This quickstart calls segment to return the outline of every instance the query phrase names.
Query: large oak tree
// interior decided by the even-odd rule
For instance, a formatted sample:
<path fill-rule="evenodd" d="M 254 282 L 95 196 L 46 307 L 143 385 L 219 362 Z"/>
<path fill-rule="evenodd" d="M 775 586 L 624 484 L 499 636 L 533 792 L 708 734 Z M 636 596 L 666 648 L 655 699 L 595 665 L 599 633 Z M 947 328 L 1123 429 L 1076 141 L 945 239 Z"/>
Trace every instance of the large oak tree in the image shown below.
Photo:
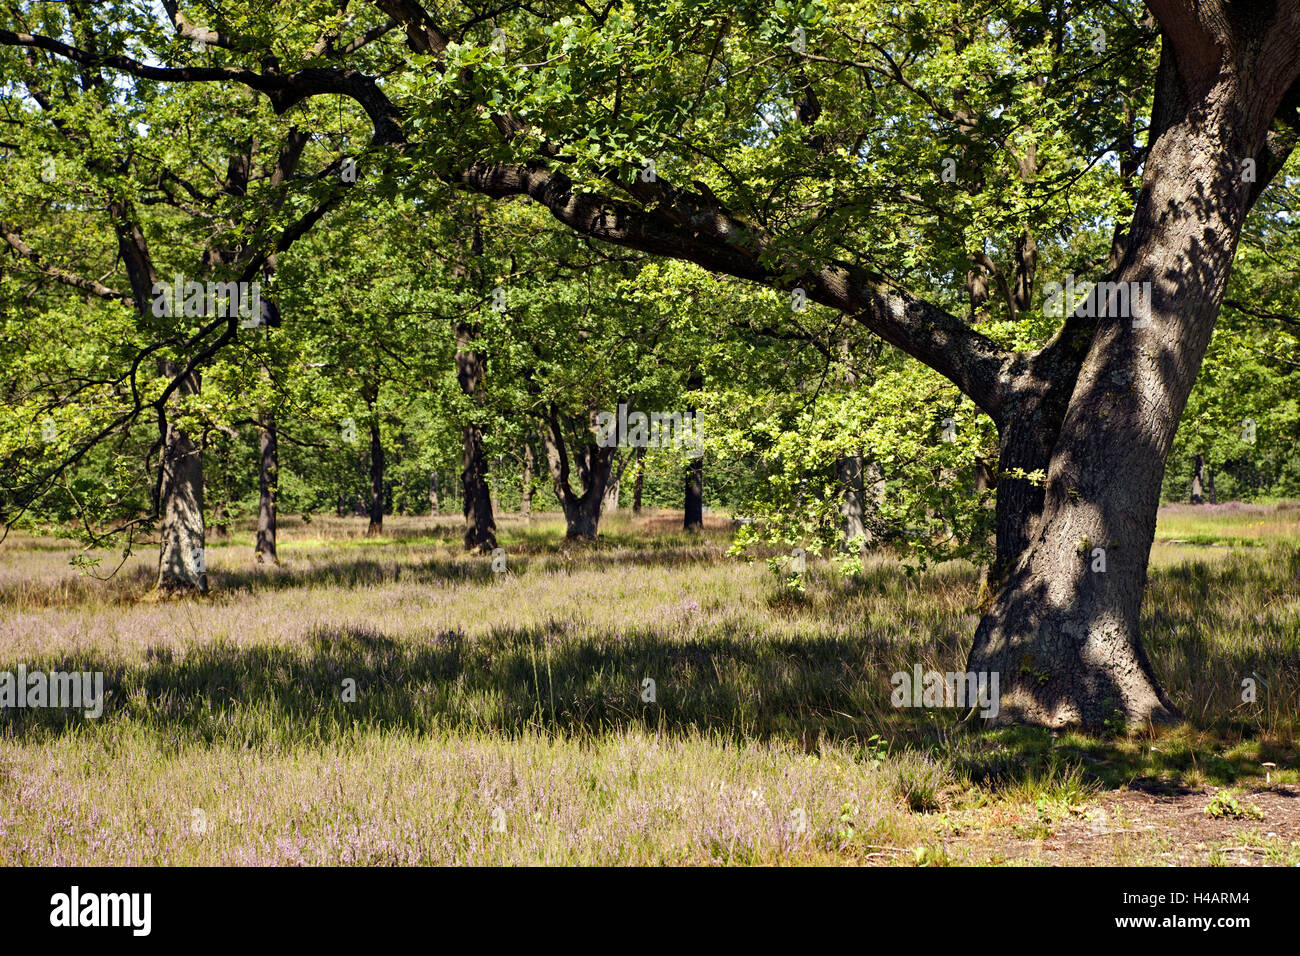
<path fill-rule="evenodd" d="M 999 437 L 995 595 L 977 629 L 969 667 L 1001 672 L 1002 718 L 1054 725 L 1172 719 L 1176 711 L 1157 683 L 1140 642 L 1138 621 L 1165 460 L 1212 331 L 1246 215 L 1291 153 L 1300 124 L 1300 0 L 1149 0 L 1150 20 L 1122 5 L 940 4 L 910 11 L 875 3 L 668 3 L 435 10 L 415 0 L 382 0 L 367 11 L 374 32 L 400 26 L 406 49 L 388 43 L 359 60 L 326 61 L 295 40 L 330 4 L 288 4 L 260 14 L 240 4 L 218 4 L 230 55 L 217 66 L 161 65 L 133 57 L 121 38 L 92 51 L 68 39 L 0 29 L 0 41 L 100 69 L 160 82 L 215 82 L 254 89 L 284 113 L 312 97 L 334 93 L 354 100 L 374 124 L 374 141 L 413 177 L 436 177 L 487 197 L 528 197 L 580 234 L 806 296 L 848 315 L 871 332 L 947 377 L 995 422 Z M 1083 306 L 1035 342 L 976 328 L 932 290 L 945 275 L 967 282 L 970 261 L 996 279 L 1002 259 L 1011 301 L 1024 303 L 1039 235 L 1069 224 L 1071 184 L 1110 154 L 1134 186 L 1116 210 L 1111 268 L 1094 278 L 1152 289 L 1142 320 Z M 1111 31 L 1109 52 L 1095 58 L 1096 24 Z"/>

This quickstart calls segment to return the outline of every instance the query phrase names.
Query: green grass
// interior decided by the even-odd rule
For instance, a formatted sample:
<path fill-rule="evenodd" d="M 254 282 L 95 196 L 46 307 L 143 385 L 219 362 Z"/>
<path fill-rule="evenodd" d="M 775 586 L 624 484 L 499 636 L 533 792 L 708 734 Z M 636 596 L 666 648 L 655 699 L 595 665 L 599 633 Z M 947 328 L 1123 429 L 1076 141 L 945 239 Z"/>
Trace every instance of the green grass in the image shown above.
<path fill-rule="evenodd" d="M 151 555 L 138 556 L 106 584 L 76 575 L 66 564 L 69 548 L 14 535 L 0 550 L 0 668 L 103 670 L 112 693 L 99 721 L 49 710 L 6 711 L 0 724 L 0 863 L 931 863 L 998 860 L 1001 841 L 1039 840 L 1104 796 L 1132 788 L 1258 787 L 1269 760 L 1273 786 L 1300 783 L 1300 558 L 1286 542 L 1294 512 L 1279 512 L 1280 538 L 1232 552 L 1158 544 L 1142 621 L 1153 666 L 1189 721 L 1181 728 L 1133 738 L 1105 739 L 1027 729 L 974 733 L 953 712 L 893 709 L 889 676 L 899 669 L 962 670 L 976 619 L 977 569 L 955 562 L 909 578 L 889 556 L 874 557 L 855 580 L 810 561 L 803 601 L 782 603 L 762 552 L 745 561 L 726 556 L 731 530 L 716 518 L 701 536 L 680 533 L 672 515 L 607 520 L 597 546 L 566 544 L 557 518 L 501 522 L 508 572 L 494 575 L 489 558 L 461 554 L 458 521 L 391 518 L 384 539 L 364 539 L 362 518 L 285 522 L 278 568 L 254 566 L 247 533 L 212 543 L 211 598 L 150 603 Z M 1254 705 L 1241 702 L 1241 679 L 1255 671 L 1271 684 Z M 1162 851 L 1139 841 L 1123 859 L 1141 863 Z M 950 813 L 983 821 L 951 831 Z M 655 681 L 655 701 L 641 699 L 644 679 Z M 344 681 L 355 681 L 356 702 L 343 700 Z"/>
<path fill-rule="evenodd" d="M 1269 506 L 1231 504 L 1212 506 L 1194 506 L 1186 505 L 1166 506 L 1161 512 L 1156 534 L 1156 542 L 1176 542 L 1188 545 L 1240 547 L 1300 546 L 1300 505 L 1289 503 Z"/>

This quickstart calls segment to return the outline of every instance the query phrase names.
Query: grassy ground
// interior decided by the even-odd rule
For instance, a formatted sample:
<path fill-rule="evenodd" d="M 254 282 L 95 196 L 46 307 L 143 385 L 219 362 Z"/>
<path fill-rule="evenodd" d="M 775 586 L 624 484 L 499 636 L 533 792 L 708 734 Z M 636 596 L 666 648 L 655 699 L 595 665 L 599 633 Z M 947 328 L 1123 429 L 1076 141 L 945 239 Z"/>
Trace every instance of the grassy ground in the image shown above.
<path fill-rule="evenodd" d="M 1177 729 L 1114 740 L 1020 729 L 973 733 L 950 711 L 893 709 L 889 675 L 914 667 L 961 671 L 974 627 L 977 571 L 955 562 L 910 580 L 885 556 L 849 581 L 810 561 L 806 601 L 782 601 L 761 554 L 753 562 L 726 557 L 731 531 L 717 518 L 698 536 L 678 532 L 679 515 L 610 518 L 596 547 L 565 546 L 557 519 L 502 520 L 507 570 L 460 553 L 455 519 L 390 518 L 387 538 L 365 540 L 363 518 L 284 522 L 279 568 L 254 567 L 249 533 L 213 542 L 209 599 L 158 603 L 148 600 L 155 555 L 136 556 L 108 583 L 72 571 L 67 542 L 12 535 L 0 548 L 0 669 L 103 670 L 111 693 L 100 720 L 53 710 L 0 711 L 0 864 L 357 863 L 1088 863 L 1300 864 L 1300 507 L 1262 507 L 1171 508 L 1162 515 L 1142 627 L 1154 667 L 1189 721 Z M 1242 703 L 1242 680 L 1254 673 L 1268 681 L 1255 703 Z"/>

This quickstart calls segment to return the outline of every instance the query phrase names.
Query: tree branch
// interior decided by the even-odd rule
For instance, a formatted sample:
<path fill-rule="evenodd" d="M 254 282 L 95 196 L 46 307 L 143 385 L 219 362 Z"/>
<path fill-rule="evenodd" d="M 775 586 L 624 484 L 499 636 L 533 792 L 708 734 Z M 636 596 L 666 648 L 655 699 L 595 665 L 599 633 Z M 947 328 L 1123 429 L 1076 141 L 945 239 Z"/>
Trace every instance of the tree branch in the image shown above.
<path fill-rule="evenodd" d="M 86 278 L 47 262 L 21 239 L 17 232 L 0 221 L 0 237 L 20 256 L 31 262 L 45 275 L 61 283 L 81 290 L 104 299 L 131 302 L 118 291 L 96 280 Z"/>
<path fill-rule="evenodd" d="M 661 177 L 654 184 L 637 183 L 628 190 L 648 204 L 640 207 L 597 194 L 578 192 L 569 177 L 539 165 L 479 164 L 451 173 L 452 180 L 467 189 L 498 198 L 514 195 L 528 196 L 547 209 L 557 220 L 585 235 L 641 251 L 693 262 L 711 270 L 779 289 L 803 288 L 808 299 L 844 311 L 877 335 L 945 375 L 996 420 L 1005 388 L 1001 379 L 1014 356 L 946 311 L 889 284 L 880 274 L 835 260 L 801 272 L 776 266 L 781 257 L 774 243 L 753 226 L 728 213 L 715 200 L 674 188 Z"/>

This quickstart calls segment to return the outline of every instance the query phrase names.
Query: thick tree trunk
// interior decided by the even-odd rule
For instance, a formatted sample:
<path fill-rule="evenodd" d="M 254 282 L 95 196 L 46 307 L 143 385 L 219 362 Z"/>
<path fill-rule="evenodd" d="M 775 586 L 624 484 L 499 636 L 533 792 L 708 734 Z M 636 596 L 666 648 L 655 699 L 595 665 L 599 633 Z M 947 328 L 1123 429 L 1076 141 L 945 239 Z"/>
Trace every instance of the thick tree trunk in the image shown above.
<path fill-rule="evenodd" d="M 865 520 L 865 492 L 863 482 L 863 458 L 859 455 L 841 457 L 836 463 L 836 477 L 842 493 L 839 509 L 840 519 L 840 530 L 844 537 L 841 548 L 847 552 L 859 550 L 866 539 L 867 531 Z"/>
<path fill-rule="evenodd" d="M 588 495 L 570 496 L 562 502 L 566 523 L 566 539 L 593 541 L 598 537 L 599 522 L 601 515 L 601 496 Z"/>
<path fill-rule="evenodd" d="M 439 491 L 438 475 L 436 471 L 432 471 L 430 475 L 428 494 L 432 516 L 438 516 L 440 512 Z"/>
<path fill-rule="evenodd" d="M 259 505 L 255 547 L 255 560 L 259 563 L 277 563 L 276 538 L 277 522 L 278 472 L 278 438 L 274 413 L 268 410 L 263 412 L 259 440 Z"/>
<path fill-rule="evenodd" d="M 385 455 L 381 437 L 380 425 L 377 416 L 372 416 L 370 424 L 370 458 L 369 473 L 370 481 L 368 515 L 369 523 L 366 533 L 368 537 L 381 536 L 383 532 L 384 504 L 384 489 L 383 485 L 385 461 Z"/>
<path fill-rule="evenodd" d="M 206 593 L 208 586 L 205 549 L 202 451 L 192 438 L 175 423 L 176 403 L 169 403 L 168 416 L 163 427 L 159 482 L 160 552 L 157 590 L 166 594 Z M 194 372 L 173 394 L 178 398 L 197 393 L 200 386 L 199 376 Z M 173 380 L 182 370 L 175 362 L 163 361 L 162 374 Z"/>
<path fill-rule="evenodd" d="M 482 432 L 476 425 L 467 425 L 464 430 L 464 440 L 462 482 L 463 497 L 462 508 L 466 524 L 464 543 L 467 550 L 488 553 L 497 547 L 490 488 L 488 481 L 488 468 L 483 447 Z"/>
<path fill-rule="evenodd" d="M 564 512 L 566 523 L 566 540 L 596 540 L 603 501 L 609 480 L 616 447 L 597 447 L 593 440 L 582 444 L 575 456 L 578 474 L 582 487 L 581 493 L 575 493 L 570 483 L 572 470 L 558 411 L 552 407 L 544 434 L 544 443 L 555 494 Z"/>
<path fill-rule="evenodd" d="M 521 499 L 520 514 L 526 521 L 531 519 L 533 491 L 534 469 L 535 464 L 533 448 L 530 441 L 526 441 L 523 450 L 523 471 L 521 491 Z"/>
<path fill-rule="evenodd" d="M 978 627 L 968 669 L 1000 674 L 1001 705 L 997 721 L 1098 727 L 1172 720 L 1178 713 L 1158 685 L 1139 638 L 1138 623 L 1166 456 L 1212 331 L 1252 189 L 1240 174 L 1243 158 L 1259 155 L 1280 94 L 1263 104 L 1254 77 L 1270 75 L 1262 63 L 1236 64 L 1236 69 L 1185 63 L 1181 72 L 1166 53 L 1150 149 L 1125 255 L 1115 281 L 1151 285 L 1150 305 L 1144 314 L 1102 316 L 1091 334 L 1059 429 L 1045 428 L 1053 416 L 1041 393 L 1001 416 L 1003 466 L 1042 461 L 1036 428 L 1052 437 L 1045 486 L 1035 521 L 1033 495 L 1023 491 L 998 502 L 1001 590 Z M 1202 86 L 1191 98 L 1183 91 L 1188 76 Z M 1008 543 L 1026 543 L 1011 561 Z"/>
<path fill-rule="evenodd" d="M 1190 503 L 1198 505 L 1204 503 L 1204 490 L 1203 486 L 1204 466 L 1204 456 L 1198 453 L 1195 457 L 1195 463 L 1190 498 Z"/>

